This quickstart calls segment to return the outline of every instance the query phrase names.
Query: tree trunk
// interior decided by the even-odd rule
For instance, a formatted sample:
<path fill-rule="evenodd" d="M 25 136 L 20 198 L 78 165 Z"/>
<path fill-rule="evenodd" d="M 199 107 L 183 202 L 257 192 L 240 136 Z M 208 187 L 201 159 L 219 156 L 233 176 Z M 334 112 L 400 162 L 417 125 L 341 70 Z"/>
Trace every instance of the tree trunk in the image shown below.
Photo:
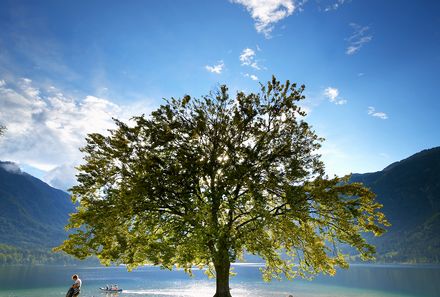
<path fill-rule="evenodd" d="M 222 261 L 218 262 L 213 266 L 215 266 L 216 276 L 216 292 L 214 296 L 215 297 L 232 297 L 230 293 L 229 281 L 230 263 L 229 259 L 227 258 Z"/>

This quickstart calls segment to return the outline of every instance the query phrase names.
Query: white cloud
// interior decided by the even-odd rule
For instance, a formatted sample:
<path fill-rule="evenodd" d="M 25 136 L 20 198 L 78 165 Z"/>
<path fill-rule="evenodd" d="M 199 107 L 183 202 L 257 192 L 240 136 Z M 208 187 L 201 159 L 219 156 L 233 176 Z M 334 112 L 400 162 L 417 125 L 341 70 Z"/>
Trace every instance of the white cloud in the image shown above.
<path fill-rule="evenodd" d="M 73 186 L 76 182 L 75 176 L 77 173 L 75 166 L 78 164 L 72 163 L 68 164 L 63 164 L 58 166 L 51 170 L 44 176 L 44 180 L 52 186 L 56 188 L 61 189 L 67 190 Z"/>
<path fill-rule="evenodd" d="M 250 65 L 250 64 L 253 60 L 255 55 L 255 51 L 249 48 L 245 48 L 242 52 L 242 53 L 239 58 L 242 63 L 242 65 Z"/>
<path fill-rule="evenodd" d="M 85 143 L 85 136 L 90 133 L 107 133 L 107 129 L 114 128 L 113 117 L 126 121 L 133 115 L 142 113 L 143 109 L 136 108 L 135 113 L 128 115 L 126 110 L 133 110 L 124 106 L 120 106 L 106 99 L 93 96 L 86 96 L 81 99 L 76 99 L 64 94 L 58 89 L 49 87 L 45 88 L 37 87 L 30 79 L 20 79 L 15 85 L 3 84 L 0 88 L 0 117 L 7 128 L 6 132 L 3 136 L 0 148 L 0 160 L 7 160 L 33 167 L 46 172 L 45 180 L 52 185 L 66 189 L 72 186 L 74 181 L 74 171 L 73 167 L 82 162 L 83 155 L 79 150 Z M 142 106 L 147 114 L 148 105 Z"/>
<path fill-rule="evenodd" d="M 377 112 L 373 114 L 373 116 L 378 117 L 385 120 L 386 119 L 388 119 L 388 117 L 386 113 L 382 112 Z"/>
<path fill-rule="evenodd" d="M 247 73 L 245 74 L 244 75 L 244 76 L 250 78 L 252 80 L 257 81 L 258 79 L 259 78 L 255 75 L 253 74 L 249 74 Z"/>
<path fill-rule="evenodd" d="M 208 65 L 205 66 L 205 69 L 212 73 L 221 74 L 222 71 L 224 66 L 224 62 L 223 61 L 219 61 L 217 65 L 210 66 Z"/>
<path fill-rule="evenodd" d="M 373 37 L 369 34 L 368 33 L 369 27 L 367 26 L 361 26 L 357 24 L 353 23 L 349 24 L 353 29 L 353 33 L 347 40 L 349 44 L 346 50 L 346 54 L 348 55 L 352 55 L 359 51 L 363 46 L 365 44 L 371 41 Z"/>
<path fill-rule="evenodd" d="M 263 33 L 266 38 L 270 38 L 270 34 L 274 28 L 274 24 L 287 17 L 293 13 L 295 9 L 295 5 L 293 0 L 231 0 L 231 2 L 243 5 L 251 15 L 255 22 L 255 27 L 258 33 Z"/>
<path fill-rule="evenodd" d="M 39 98 L 40 91 L 32 86 L 32 80 L 27 78 L 22 78 L 19 84 L 19 85 L 24 93 L 28 96 L 26 97 L 35 97 Z"/>
<path fill-rule="evenodd" d="M 343 105 L 347 103 L 347 100 L 343 99 L 340 99 L 333 102 L 337 105 Z"/>
<path fill-rule="evenodd" d="M 327 87 L 324 91 L 324 96 L 328 98 L 330 102 L 331 102 L 337 105 L 342 105 L 347 103 L 347 100 L 343 99 L 339 97 L 339 90 L 336 88 L 331 87 Z"/>
<path fill-rule="evenodd" d="M 386 113 L 382 112 L 377 112 L 374 107 L 370 106 L 369 108 L 368 106 L 368 112 L 367 110 L 368 115 L 370 115 L 374 117 L 380 118 L 380 119 L 384 120 L 388 119 L 388 117 Z"/>
<path fill-rule="evenodd" d="M 335 88 L 329 87 L 324 90 L 324 95 L 330 99 L 331 101 L 336 99 L 336 98 L 339 94 L 339 90 Z"/>
<path fill-rule="evenodd" d="M 336 1 L 326 7 L 325 10 L 326 12 L 334 10 L 336 10 L 345 3 L 350 2 L 346 0 L 336 0 Z"/>
<path fill-rule="evenodd" d="M 10 162 L 1 162 L 0 160 L 0 167 L 7 171 L 11 173 L 17 174 L 21 174 L 22 172 L 20 168 L 16 163 Z"/>
<path fill-rule="evenodd" d="M 256 54 L 254 50 L 250 48 L 244 48 L 239 58 L 242 66 L 249 66 L 257 70 L 261 70 L 261 68 L 258 64 L 258 61 L 256 60 L 255 59 Z"/>

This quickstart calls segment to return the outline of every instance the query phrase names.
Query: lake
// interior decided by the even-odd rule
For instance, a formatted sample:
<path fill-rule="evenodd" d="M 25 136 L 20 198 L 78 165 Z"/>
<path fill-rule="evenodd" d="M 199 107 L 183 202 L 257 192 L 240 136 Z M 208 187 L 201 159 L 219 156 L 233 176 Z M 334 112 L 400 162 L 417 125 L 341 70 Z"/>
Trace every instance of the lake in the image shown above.
<path fill-rule="evenodd" d="M 178 296 L 209 297 L 213 296 L 215 291 L 215 282 L 206 278 L 203 271 L 195 271 L 194 277 L 190 278 L 182 271 L 172 271 L 162 270 L 156 267 L 146 266 L 128 273 L 124 267 L 80 267 L 36 266 L 30 267 L 13 266 L 9 267 L 0 267 L 0 297 L 23 297 L 40 296 L 45 297 L 64 296 L 71 283 L 70 276 L 77 273 L 83 281 L 83 285 L 81 297 L 159 297 Z M 233 297 L 287 296 L 291 294 L 295 297 L 379 297 L 440 297 L 440 266 L 390 265 L 351 265 L 350 270 L 339 270 L 335 277 L 319 276 L 312 281 L 298 279 L 291 281 L 274 281 L 267 283 L 262 281 L 259 269 L 259 264 L 234 265 L 234 270 L 237 274 L 231 281 L 231 292 Z M 119 294 L 100 293 L 99 287 L 116 283 L 125 290 Z"/>

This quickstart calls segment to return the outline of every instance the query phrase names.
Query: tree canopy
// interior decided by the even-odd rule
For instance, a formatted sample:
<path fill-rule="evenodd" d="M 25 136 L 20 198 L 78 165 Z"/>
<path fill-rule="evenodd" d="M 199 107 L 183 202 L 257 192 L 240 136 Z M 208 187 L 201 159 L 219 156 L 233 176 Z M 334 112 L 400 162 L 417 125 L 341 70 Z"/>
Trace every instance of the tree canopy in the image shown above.
<path fill-rule="evenodd" d="M 288 82 L 283 84 L 274 77 L 256 93 L 237 93 L 235 98 L 230 98 L 227 86 L 221 86 L 218 91 L 198 99 L 187 95 L 180 99 L 171 98 L 148 116 L 136 116 L 129 124 L 115 119 L 116 127 L 108 135 L 90 134 L 87 138 L 87 144 L 83 149 L 85 163 L 79 167 L 78 184 L 71 189 L 74 201 L 79 203 L 77 210 L 71 217 L 68 227 L 76 230 L 58 249 L 80 258 L 96 255 L 104 263 L 125 263 L 131 268 L 149 263 L 172 269 L 173 265 L 191 272 L 192 266 L 207 267 L 217 280 L 216 296 L 230 296 L 229 287 L 230 264 L 242 257 L 244 252 L 259 255 L 266 263 L 263 273 L 265 279 L 283 276 L 290 278 L 318 273 L 334 274 L 336 266 L 347 267 L 347 261 L 340 249 L 341 243 L 353 246 L 364 259 L 372 259 L 375 249 L 361 236 L 365 231 L 381 235 L 387 222 L 373 193 L 358 183 L 348 183 L 348 178 L 327 177 L 318 150 L 322 141 L 305 121 L 306 114 L 297 103 L 304 99 L 304 87 Z"/>

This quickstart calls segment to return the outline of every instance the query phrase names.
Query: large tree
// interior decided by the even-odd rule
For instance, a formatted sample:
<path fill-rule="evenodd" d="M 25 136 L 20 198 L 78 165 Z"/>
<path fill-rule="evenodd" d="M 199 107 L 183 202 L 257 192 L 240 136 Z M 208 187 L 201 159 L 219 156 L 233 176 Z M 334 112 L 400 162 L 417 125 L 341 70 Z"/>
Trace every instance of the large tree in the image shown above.
<path fill-rule="evenodd" d="M 317 153 L 321 140 L 304 120 L 305 113 L 297 104 L 303 98 L 304 86 L 288 83 L 282 84 L 274 78 L 257 93 L 246 94 L 238 92 L 235 99 L 230 98 L 225 85 L 216 92 L 196 100 L 186 95 L 181 99 L 171 99 L 148 116 L 133 117 L 131 125 L 115 120 L 117 126 L 109 135 L 91 134 L 87 136 L 87 144 L 82 150 L 85 154 L 85 163 L 79 167 L 78 184 L 72 188 L 73 198 L 79 205 L 67 227 L 77 230 L 58 248 L 81 259 L 95 254 L 104 263 L 125 263 L 130 268 L 149 263 L 172 269 L 175 265 L 190 273 L 193 266 L 206 267 L 216 278 L 216 297 L 231 296 L 229 287 L 230 265 L 246 252 L 262 257 L 266 264 L 262 274 L 266 279 L 283 276 L 290 278 L 318 273 L 334 274 L 336 266 L 347 267 L 346 257 L 340 251 L 341 243 L 353 246 L 364 259 L 372 258 L 375 249 L 362 238 L 363 232 L 383 233 L 386 221 L 374 199 L 374 194 L 360 184 L 347 182 L 347 178 L 329 178 L 325 175 L 324 166 Z"/>

